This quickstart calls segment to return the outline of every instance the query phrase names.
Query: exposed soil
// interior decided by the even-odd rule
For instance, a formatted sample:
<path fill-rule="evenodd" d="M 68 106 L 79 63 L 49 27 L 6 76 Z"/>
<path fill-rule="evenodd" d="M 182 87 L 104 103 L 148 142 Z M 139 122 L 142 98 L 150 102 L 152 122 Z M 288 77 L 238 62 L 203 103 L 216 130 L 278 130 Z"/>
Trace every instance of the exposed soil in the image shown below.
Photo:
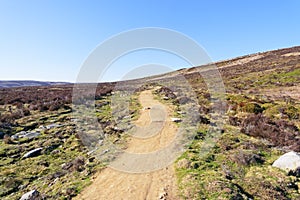
<path fill-rule="evenodd" d="M 300 54 L 300 52 L 291 52 L 293 53 L 289 53 L 282 55 L 287 57 L 292 56 L 299 56 Z"/>
<path fill-rule="evenodd" d="M 118 171 L 109 167 L 96 174 L 95 178 L 92 184 L 83 191 L 75 199 L 97 200 L 130 199 L 142 200 L 165 199 L 165 200 L 170 199 L 174 200 L 179 199 L 177 196 L 177 191 L 175 174 L 173 165 L 160 170 L 148 173 L 135 174 Z M 164 123 L 162 129 L 154 136 L 146 139 L 134 137 L 129 141 L 127 151 L 137 153 L 144 153 L 151 152 L 164 147 L 171 141 L 177 131 L 177 127 L 174 123 L 170 121 L 170 115 L 172 108 L 165 105 L 154 99 L 151 90 L 141 92 L 139 99 L 141 104 L 145 109 L 141 110 L 140 118 L 134 123 L 138 126 L 143 127 L 149 127 L 152 122 L 150 115 L 151 107 L 158 106 L 162 106 L 165 110 L 167 119 Z"/>

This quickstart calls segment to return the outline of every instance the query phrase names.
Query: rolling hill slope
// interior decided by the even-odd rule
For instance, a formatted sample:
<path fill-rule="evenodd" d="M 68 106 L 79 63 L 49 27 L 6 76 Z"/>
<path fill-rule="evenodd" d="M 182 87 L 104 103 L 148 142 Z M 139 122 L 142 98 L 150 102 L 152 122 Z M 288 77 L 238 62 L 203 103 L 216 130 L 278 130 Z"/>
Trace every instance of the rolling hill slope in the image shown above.
<path fill-rule="evenodd" d="M 131 197 L 135 194 L 142 198 L 171 199 L 173 195 L 181 199 L 300 199 L 299 171 L 284 171 L 271 165 L 284 153 L 292 151 L 300 152 L 300 46 L 253 54 L 218 62 L 203 66 L 197 66 L 147 78 L 113 83 L 99 83 L 95 91 L 92 84 L 74 84 L 10 88 L 0 88 L 0 199 L 19 199 L 24 193 L 34 190 L 39 197 L 47 199 L 68 199 L 86 197 L 99 197 L 102 189 L 113 198 L 120 198 L 116 194 Z M 188 147 L 166 170 L 166 177 L 172 177 L 172 184 L 165 180 L 162 172 L 156 174 L 146 173 L 139 176 L 146 181 L 135 184 L 122 185 L 122 183 L 138 180 L 133 174 L 122 175 L 120 179 L 116 178 L 119 172 L 112 172 L 115 178 L 109 179 L 110 170 L 107 166 L 107 161 L 116 157 L 109 143 L 123 150 L 143 150 L 143 145 L 139 146 L 130 134 L 134 124 L 147 125 L 150 121 L 147 117 L 157 100 L 168 109 L 167 128 L 191 130 L 194 134 Z M 220 75 L 221 79 L 211 79 L 224 85 L 225 93 L 220 101 L 209 89 L 210 80 L 206 80 L 200 75 L 205 73 L 211 77 Z M 168 143 L 173 138 L 165 138 L 162 133 L 154 146 L 160 147 Z M 203 147 L 207 147 L 208 141 L 213 143 L 204 154 Z M 124 100 L 127 104 L 117 104 L 118 100 Z M 100 181 L 105 188 L 95 186 Z M 211 70 L 213 64 L 217 67 L 218 71 Z M 144 147 L 152 147 L 150 143 Z"/>

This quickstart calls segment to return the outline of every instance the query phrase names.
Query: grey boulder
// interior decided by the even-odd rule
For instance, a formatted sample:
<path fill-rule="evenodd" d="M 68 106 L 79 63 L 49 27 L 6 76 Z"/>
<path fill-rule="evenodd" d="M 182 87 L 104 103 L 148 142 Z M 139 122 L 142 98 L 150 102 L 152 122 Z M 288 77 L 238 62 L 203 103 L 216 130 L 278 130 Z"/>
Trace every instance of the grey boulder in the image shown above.
<path fill-rule="evenodd" d="M 286 171 L 295 170 L 300 167 L 300 154 L 296 153 L 298 152 L 291 151 L 291 152 L 285 154 L 279 157 L 272 165 L 274 167 L 276 167 Z"/>
<path fill-rule="evenodd" d="M 28 132 L 28 133 L 23 136 L 30 139 L 40 136 L 39 135 L 41 134 L 38 132 Z"/>
<path fill-rule="evenodd" d="M 25 138 L 32 139 L 39 136 L 40 134 L 40 132 L 30 132 L 22 131 L 18 133 L 17 133 L 11 137 L 12 139 L 16 140 L 20 138 Z"/>

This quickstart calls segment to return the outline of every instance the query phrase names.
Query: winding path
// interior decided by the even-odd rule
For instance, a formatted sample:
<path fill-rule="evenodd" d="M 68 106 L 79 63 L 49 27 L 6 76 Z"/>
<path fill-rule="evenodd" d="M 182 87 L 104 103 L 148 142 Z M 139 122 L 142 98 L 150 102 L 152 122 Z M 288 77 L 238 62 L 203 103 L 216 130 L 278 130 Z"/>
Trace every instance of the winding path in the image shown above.
<path fill-rule="evenodd" d="M 128 173 L 116 170 L 109 167 L 96 174 L 95 178 L 92 184 L 83 190 L 75 199 L 86 200 L 156 200 L 160 199 L 165 200 L 175 200 L 179 199 L 177 195 L 176 179 L 173 165 L 169 166 L 157 171 L 145 173 Z M 161 114 L 163 110 L 157 109 L 142 109 L 139 119 L 134 123 L 138 128 L 146 130 L 154 127 L 158 127 L 158 133 L 148 138 L 136 137 L 132 137 L 128 144 L 127 152 L 134 153 L 148 153 L 163 148 L 174 138 L 177 131 L 177 127 L 174 123 L 170 121 L 170 114 L 173 109 L 165 105 L 153 98 L 152 90 L 142 91 L 139 97 L 139 101 L 144 108 L 148 108 L 161 107 L 164 111 L 165 115 Z M 151 126 L 154 121 L 152 116 L 156 114 L 165 119 L 161 127 L 157 126 Z"/>

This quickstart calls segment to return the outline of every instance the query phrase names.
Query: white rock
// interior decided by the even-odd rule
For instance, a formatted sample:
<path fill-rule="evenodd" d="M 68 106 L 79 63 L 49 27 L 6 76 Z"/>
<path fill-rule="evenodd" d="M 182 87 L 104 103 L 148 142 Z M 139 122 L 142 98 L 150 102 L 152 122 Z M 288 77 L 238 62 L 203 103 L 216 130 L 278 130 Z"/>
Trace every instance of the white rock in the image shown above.
<path fill-rule="evenodd" d="M 34 157 L 40 154 L 42 150 L 42 148 L 37 148 L 35 149 L 34 149 L 26 153 L 23 157 L 24 158 Z"/>
<path fill-rule="evenodd" d="M 187 113 L 183 111 L 179 111 L 176 113 L 181 114 L 185 114 Z"/>
<path fill-rule="evenodd" d="M 174 122 L 180 122 L 183 121 L 179 118 L 171 118 L 171 121 Z"/>
<path fill-rule="evenodd" d="M 41 199 L 40 197 L 40 193 L 36 190 L 31 190 L 33 191 L 28 192 L 23 195 L 22 196 L 20 200 L 37 200 Z"/>
<path fill-rule="evenodd" d="M 25 136 L 27 132 L 26 131 L 22 131 L 20 132 L 19 132 L 15 134 L 12 136 L 10 137 L 15 140 L 16 140 L 20 138 L 24 137 L 24 134 Z"/>
<path fill-rule="evenodd" d="M 16 140 L 19 138 L 18 135 L 13 135 L 12 134 L 11 139 Z"/>
<path fill-rule="evenodd" d="M 54 124 L 56 123 L 48 125 L 47 124 L 46 129 L 50 130 L 49 129 L 61 127 L 63 126 L 59 124 Z"/>
<path fill-rule="evenodd" d="M 27 138 L 31 139 L 36 137 L 40 135 L 40 132 L 30 132 L 22 131 L 20 132 L 19 132 L 12 136 L 10 137 L 14 140 L 16 140 L 20 138 Z"/>
<path fill-rule="evenodd" d="M 29 132 L 25 134 L 24 137 L 31 139 L 39 136 L 40 134 L 40 132 Z"/>
<path fill-rule="evenodd" d="M 107 153 L 108 151 L 109 153 L 109 149 L 107 149 L 103 151 L 103 154 Z"/>
<path fill-rule="evenodd" d="M 43 125 L 40 125 L 38 128 L 42 130 L 45 130 L 47 128 Z"/>
<path fill-rule="evenodd" d="M 274 167 L 275 167 L 288 171 L 298 169 L 296 168 L 300 167 L 300 154 L 297 153 L 293 151 L 290 152 L 285 154 L 278 158 L 272 165 Z"/>

